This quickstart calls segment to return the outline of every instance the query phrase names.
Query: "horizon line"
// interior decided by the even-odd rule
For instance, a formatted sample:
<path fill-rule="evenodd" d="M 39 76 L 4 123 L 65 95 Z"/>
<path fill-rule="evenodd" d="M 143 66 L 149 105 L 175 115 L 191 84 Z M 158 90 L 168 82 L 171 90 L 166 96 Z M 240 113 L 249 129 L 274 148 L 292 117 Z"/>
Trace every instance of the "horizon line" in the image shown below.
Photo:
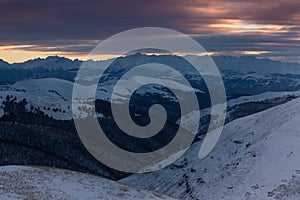
<path fill-rule="evenodd" d="M 259 60 L 265 60 L 263 59 L 285 63 L 289 63 L 300 64 L 300 62 L 295 61 L 291 61 L 279 59 L 274 59 L 267 57 L 260 57 L 256 55 L 250 54 L 235 55 L 225 54 L 218 54 L 212 55 L 214 54 L 209 55 L 209 53 L 200 55 L 187 54 L 183 55 L 169 54 L 155 53 L 151 53 L 135 52 L 135 53 L 124 55 L 117 55 L 109 56 L 106 58 L 95 59 L 91 58 L 87 59 L 81 59 L 80 57 L 76 57 L 60 55 L 56 54 L 57 55 L 39 56 L 34 58 L 30 58 L 22 61 L 10 62 L 3 58 L 0 58 L 0 60 L 4 61 L 10 65 L 16 64 L 20 64 L 31 61 L 42 59 L 40 60 L 45 60 L 52 57 L 64 58 L 73 61 L 78 61 L 83 62 L 90 61 L 97 62 L 106 61 L 111 59 L 115 59 L 134 55 L 139 54 L 146 56 L 166 56 L 164 55 L 177 56 L 183 57 L 190 56 L 196 56 L 201 57 L 205 56 L 216 57 L 225 56 L 238 58 L 245 57 L 254 57 Z"/>

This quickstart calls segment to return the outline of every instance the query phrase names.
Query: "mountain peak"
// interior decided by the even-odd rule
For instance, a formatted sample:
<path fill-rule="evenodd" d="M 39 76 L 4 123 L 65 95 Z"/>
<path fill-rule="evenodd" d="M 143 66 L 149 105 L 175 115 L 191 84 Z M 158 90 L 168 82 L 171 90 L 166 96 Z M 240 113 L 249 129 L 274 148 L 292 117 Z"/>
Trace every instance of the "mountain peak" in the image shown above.
<path fill-rule="evenodd" d="M 10 64 L 2 59 L 0 59 L 0 64 Z"/>
<path fill-rule="evenodd" d="M 49 56 L 44 60 L 49 61 L 61 61 L 59 60 L 63 61 L 67 61 L 74 62 L 72 60 L 68 58 L 55 55 L 56 56 Z"/>
<path fill-rule="evenodd" d="M 1 59 L 0 60 L 0 70 L 5 70 L 10 68 L 10 64 L 7 62 Z"/>

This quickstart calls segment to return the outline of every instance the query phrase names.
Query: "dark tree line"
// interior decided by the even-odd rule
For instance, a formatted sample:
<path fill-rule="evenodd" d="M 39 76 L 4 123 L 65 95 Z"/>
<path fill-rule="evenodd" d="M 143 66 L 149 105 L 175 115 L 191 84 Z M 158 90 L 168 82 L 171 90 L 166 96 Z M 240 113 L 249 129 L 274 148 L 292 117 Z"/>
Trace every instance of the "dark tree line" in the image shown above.
<path fill-rule="evenodd" d="M 0 121 L 10 121 L 23 123 L 28 124 L 32 124 L 48 126 L 60 128 L 70 131 L 75 132 L 75 128 L 74 125 L 73 120 L 59 120 L 55 119 L 51 116 L 46 115 L 46 114 L 37 107 L 31 106 L 29 112 L 26 108 L 26 107 L 28 103 L 26 99 L 24 98 L 20 101 L 17 100 L 17 98 L 11 95 L 7 95 L 7 96 L 3 102 L 4 115 L 0 118 Z"/>

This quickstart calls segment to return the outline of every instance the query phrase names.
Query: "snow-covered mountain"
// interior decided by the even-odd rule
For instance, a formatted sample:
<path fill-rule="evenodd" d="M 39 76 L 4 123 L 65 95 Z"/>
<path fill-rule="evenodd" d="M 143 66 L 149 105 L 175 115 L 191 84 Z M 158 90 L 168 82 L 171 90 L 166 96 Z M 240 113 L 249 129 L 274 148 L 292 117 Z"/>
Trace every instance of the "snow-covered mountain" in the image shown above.
<path fill-rule="evenodd" d="M 76 75 L 76 72 L 79 68 L 82 62 L 78 60 L 72 60 L 62 57 L 55 56 L 51 56 L 44 59 L 38 58 L 21 63 L 17 63 L 9 64 L 1 60 L 0 65 L 0 72 L 1 70 L 0 79 L 0 84 L 14 83 L 20 81 L 27 79 L 47 77 L 51 77 L 60 78 L 67 80 L 73 80 Z"/>
<path fill-rule="evenodd" d="M 77 71 L 83 62 L 79 60 L 71 60 L 67 58 L 55 56 L 50 56 L 44 59 L 39 58 L 20 63 L 16 63 L 10 64 L 0 59 L 0 72 L 1 70 L 0 80 L 5 83 L 12 83 L 26 79 L 36 78 L 53 77 L 59 78 L 72 81 L 74 80 Z M 227 74 L 232 71 L 243 74 L 253 73 L 264 74 L 293 74 L 300 75 L 300 63 L 295 63 L 283 62 L 267 59 L 259 59 L 253 56 L 243 56 L 239 57 L 229 56 L 214 56 L 213 59 L 222 74 Z M 174 67 L 179 67 L 183 74 L 194 75 L 192 71 L 189 70 L 188 63 L 180 57 L 168 55 L 163 55 L 159 56 L 153 55 L 149 56 L 138 53 L 136 54 L 118 58 L 114 64 L 114 71 L 118 72 L 127 69 L 128 67 L 135 66 L 147 63 L 159 63 Z M 101 68 L 111 60 L 101 61 L 94 61 L 90 60 L 85 62 L 85 64 L 91 71 L 95 68 Z M 203 65 L 208 60 L 201 56 L 186 56 L 185 58 L 193 59 L 195 63 L 199 63 L 199 65 Z M 167 74 L 169 77 L 174 75 L 166 71 L 158 69 L 152 69 L 148 73 Z M 7 76 L 7 75 L 9 75 L 9 80 Z"/>
<path fill-rule="evenodd" d="M 21 81 L 11 85 L 7 85 L 0 87 L 0 106 L 8 94 L 16 97 L 19 100 L 26 98 L 29 104 L 40 109 L 46 114 L 53 117 L 55 119 L 72 119 L 72 92 L 74 83 L 65 80 L 54 78 L 46 78 L 42 79 L 33 79 Z M 256 102 L 260 102 L 268 100 L 273 100 L 277 98 L 284 98 L 289 96 L 298 97 L 300 93 L 299 91 L 289 91 L 287 92 L 268 92 L 257 95 L 249 96 L 245 96 L 235 99 L 233 99 L 228 102 L 229 110 L 235 106 L 247 103 Z M 116 94 L 114 97 L 119 99 L 130 98 L 130 93 L 129 89 L 134 85 L 141 86 L 144 80 L 142 77 L 138 76 L 130 79 L 130 81 L 122 81 L 121 88 L 115 90 Z M 99 93 L 96 99 L 109 100 L 110 93 L 113 89 L 111 85 L 107 85 L 98 88 Z M 81 86 L 83 91 L 82 97 L 91 96 L 91 88 L 85 86 Z M 163 95 L 168 95 L 163 91 L 155 88 L 152 93 L 160 93 Z M 183 120 L 192 121 L 190 120 L 186 120 L 192 117 L 193 113 L 182 118 Z M 0 108 L 0 116 L 3 116 L 3 108 Z M 182 86 L 182 91 L 188 90 L 189 88 L 185 89 L 185 86 Z M 180 89 L 181 87 L 178 83 L 175 88 Z M 152 82 L 156 82 L 154 78 Z M 52 110 L 54 109 L 59 109 L 56 111 Z"/>
<path fill-rule="evenodd" d="M 76 69 L 81 65 L 82 61 L 77 60 L 71 60 L 67 58 L 55 56 L 50 56 L 45 59 L 40 59 L 40 58 L 32 60 L 26 61 L 28 62 L 14 64 L 15 66 L 26 69 L 39 69 L 37 68 L 47 69 L 50 71 L 60 70 L 61 69 L 65 70 Z"/>
<path fill-rule="evenodd" d="M 169 200 L 174 199 L 158 193 L 143 190 L 128 186 L 109 180 L 95 176 L 90 175 L 77 172 L 52 168 L 40 167 L 18 166 L 4 166 L 0 168 L 0 192 L 1 200 L 41 199 L 61 199 L 84 200 L 134 200 L 138 199 L 143 200 Z"/>
<path fill-rule="evenodd" d="M 174 164 L 166 168 L 159 171 L 146 174 L 141 174 L 133 175 L 121 181 L 123 183 L 149 190 L 157 191 L 177 198 L 188 199 L 295 199 L 300 199 L 300 145 L 300 130 L 299 126 L 300 114 L 300 97 L 289 102 L 262 112 L 232 121 L 225 126 L 220 139 L 214 149 L 208 156 L 201 160 L 197 157 L 202 141 L 195 143 L 189 151 L 179 160 Z"/>
<path fill-rule="evenodd" d="M 242 57 L 218 56 L 213 58 L 221 71 L 229 99 L 227 110 L 227 124 L 217 145 L 208 157 L 202 160 L 198 159 L 198 154 L 201 144 L 201 134 L 198 141 L 192 147 L 178 162 L 160 171 L 146 174 L 133 175 L 121 181 L 126 184 L 163 193 L 176 198 L 189 199 L 295 199 L 300 198 L 300 158 L 299 140 L 300 100 L 300 65 L 296 63 L 286 63 L 252 57 Z M 16 129 L 20 136 L 33 134 L 33 131 L 21 132 L 23 123 L 31 125 L 40 120 L 41 129 L 45 132 L 45 126 L 50 126 L 54 123 L 64 122 L 56 128 L 64 127 L 72 118 L 72 99 L 73 81 L 81 61 L 57 57 L 49 57 L 45 59 L 36 59 L 23 63 L 9 64 L 0 59 L 0 115 L 4 120 L 13 121 L 12 129 Z M 27 167 L 1 167 L 0 172 L 0 186 L 0 195 L 4 198 L 9 198 L 4 194 L 13 195 L 17 198 L 21 195 L 68 195 L 71 199 L 74 191 L 91 194 L 90 200 L 98 197 L 102 199 L 127 199 L 151 199 L 155 194 L 142 191 L 136 195 L 137 189 L 131 188 L 124 189 L 118 184 L 86 175 L 53 169 L 46 169 Z M 180 66 L 187 77 L 191 80 L 199 94 L 206 94 L 201 76 L 192 74 L 188 70 L 184 70 L 185 64 L 179 57 L 169 56 L 148 56 L 140 54 L 136 54 L 120 58 L 114 63 L 115 67 L 111 74 L 104 76 L 104 81 L 98 88 L 96 97 L 101 100 L 100 104 L 104 111 L 113 90 L 117 77 L 133 65 L 159 61 L 163 64 Z M 120 102 L 131 95 L 130 88 L 137 88 L 148 82 L 157 82 L 156 73 L 163 77 L 181 78 L 165 70 L 154 69 L 150 71 L 143 71 L 144 74 L 152 74 L 151 78 L 137 75 L 129 78 L 127 82 L 121 80 L 115 96 Z M 44 140 L 43 136 L 23 141 L 21 136 L 17 141 L 10 138 L 4 128 L 1 132 L 4 145 L 9 145 L 10 149 L 16 149 L 16 145 L 23 144 L 28 156 L 33 154 L 27 148 L 38 149 L 40 141 Z M 191 112 L 181 118 L 186 128 L 193 125 L 196 112 Z M 15 108 L 24 97 L 27 101 L 26 110 L 34 112 L 33 116 L 24 111 L 19 115 Z M 12 115 L 8 117 L 4 114 L 6 95 L 10 95 Z M 160 87 L 156 87 L 146 91 L 166 97 L 169 94 Z M 173 82 L 174 89 L 184 92 L 194 92 L 180 83 Z M 76 158 L 78 151 L 58 154 L 72 161 Z M 89 74 L 93 74 L 95 67 L 105 63 L 89 61 Z M 84 98 L 91 96 L 91 86 L 81 86 Z M 27 121 L 15 121 L 13 116 L 25 116 L 30 116 Z M 42 151 L 53 153 L 52 143 L 47 144 Z M 204 117 L 209 118 L 210 112 L 208 108 L 201 110 Z M 14 180 L 18 183 L 15 191 L 7 179 Z M 82 185 L 90 185 L 84 180 L 92 180 L 93 186 L 87 188 Z M 67 140 L 63 138 L 58 138 L 64 148 Z M 17 159 L 24 158 L 23 151 L 18 152 Z M 16 157 L 12 151 L 8 151 L 6 155 Z M 28 190 L 26 180 L 30 180 L 29 185 L 32 190 Z M 99 113 L 102 119 L 107 119 L 106 115 Z M 20 194 L 21 188 L 25 188 L 27 192 Z M 52 119 L 39 114 L 39 110 Z M 201 64 L 201 57 L 193 57 L 198 60 Z M 97 187 L 95 185 L 102 185 L 102 190 Z M 53 135 L 50 129 L 48 137 Z M 112 189 L 113 193 L 109 192 L 107 188 Z M 142 107 L 136 103 L 135 107 Z M 145 99 L 144 95 L 138 98 Z M 48 188 L 50 193 L 43 189 Z M 4 127 L 10 126 L 8 122 Z M 130 196 L 127 192 L 135 194 Z M 157 199 L 166 197 L 158 196 Z M 64 196 L 52 196 L 59 198 Z M 75 146 L 73 150 L 79 149 Z M 38 182 L 43 184 L 37 186 Z M 54 151 L 59 152 L 59 148 Z M 57 179 L 51 177 L 55 175 Z"/>
<path fill-rule="evenodd" d="M 239 57 L 222 55 L 223 56 L 214 56 L 212 57 L 214 61 L 221 71 L 230 70 L 246 73 L 250 72 L 265 73 L 269 74 L 272 73 L 286 74 L 290 73 L 295 74 L 300 74 L 299 63 L 294 63 L 277 61 L 265 58 L 259 59 L 253 56 L 243 56 Z M 71 60 L 67 58 L 56 56 L 50 56 L 46 58 L 39 58 L 20 63 L 16 63 L 10 64 L 0 59 L 0 70 L 33 69 L 42 69 L 51 71 L 62 70 L 69 70 L 78 69 L 82 63 L 82 61 L 75 59 L 76 60 Z M 119 64 L 121 70 L 124 66 L 131 65 L 133 60 L 137 64 L 142 63 L 146 60 L 152 59 L 157 61 L 158 60 L 162 60 L 166 63 L 173 65 L 178 65 L 179 63 L 174 63 L 174 56 L 148 56 L 138 53 L 137 54 L 124 57 L 122 57 Z M 202 64 L 204 63 L 205 57 L 201 56 L 195 56 L 189 55 L 184 58 L 194 59 L 193 60 Z M 98 65 L 102 61 L 93 61 L 91 60 L 87 62 L 92 66 Z M 178 61 L 179 57 L 175 59 Z"/>
<path fill-rule="evenodd" d="M 1 103 L 1 97 L 3 102 L 8 94 L 14 96 L 21 101 L 24 97 L 32 105 L 39 108 L 47 114 L 57 119 L 71 119 L 72 117 L 71 109 L 72 99 L 72 95 L 74 83 L 64 80 L 56 78 L 46 78 L 42 79 L 32 79 L 21 81 L 11 85 L 7 85 L 0 87 L 0 105 Z M 138 87 L 142 86 L 145 80 L 149 81 L 156 82 L 156 78 L 145 78 L 138 76 L 133 77 L 128 81 L 120 80 L 120 87 L 115 90 L 114 98 L 119 99 L 130 98 L 131 93 L 130 88 L 134 87 Z M 105 85 L 98 88 L 98 92 L 96 94 L 96 99 L 101 99 L 105 101 L 109 100 L 112 92 L 114 88 L 110 85 Z M 92 91 L 92 86 L 85 86 L 79 85 L 80 91 L 82 93 L 81 97 L 84 98 L 93 96 Z M 175 88 L 184 92 L 191 92 L 191 89 L 185 86 L 175 82 L 173 84 Z M 158 94 L 167 95 L 167 93 L 160 89 L 151 88 L 151 91 L 146 91 Z M 55 112 L 52 110 L 56 108 L 65 112 Z M 1 117 L 1 110 L 0 115 Z"/>
<path fill-rule="evenodd" d="M 72 61 L 72 60 L 62 57 L 54 56 L 50 56 L 45 59 L 38 58 L 21 63 L 16 63 L 12 64 L 15 68 L 32 69 L 36 69 L 40 68 L 50 70 L 48 71 L 52 71 L 62 69 L 67 70 L 79 68 L 81 61 L 77 60 Z"/>
<path fill-rule="evenodd" d="M 248 96 L 242 96 L 238 98 L 229 100 L 227 103 L 226 116 L 226 123 L 227 123 L 235 119 L 239 118 L 259 112 L 267 109 L 287 102 L 295 98 L 300 97 L 300 91 L 291 92 L 290 91 L 286 92 L 267 92 L 256 95 Z M 188 130 L 192 130 L 196 123 L 195 118 L 196 120 L 199 114 L 197 111 L 193 111 L 183 116 L 177 121 L 177 125 L 181 123 L 181 125 Z M 210 112 L 210 108 L 206 108 L 201 111 L 203 120 L 208 119 L 211 114 Z M 203 128 L 206 127 L 206 123 L 200 127 L 200 133 L 206 133 L 206 129 Z M 217 117 L 216 115 L 212 118 Z"/>
<path fill-rule="evenodd" d="M 214 61 L 221 71 L 229 70 L 238 71 L 244 73 L 252 72 L 268 74 L 286 74 L 290 73 L 295 74 L 300 74 L 300 72 L 299 63 L 284 62 L 272 60 L 267 58 L 263 58 L 259 59 L 254 56 L 243 56 L 239 57 L 231 56 L 226 56 L 222 55 L 224 56 L 214 56 L 212 57 Z"/>

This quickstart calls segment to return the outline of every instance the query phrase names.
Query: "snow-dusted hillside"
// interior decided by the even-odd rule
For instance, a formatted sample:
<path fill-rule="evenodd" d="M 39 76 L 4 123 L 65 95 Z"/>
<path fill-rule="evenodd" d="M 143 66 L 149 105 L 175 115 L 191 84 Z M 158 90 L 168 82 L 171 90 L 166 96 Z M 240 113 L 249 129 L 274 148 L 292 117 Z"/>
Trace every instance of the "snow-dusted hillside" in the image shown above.
<path fill-rule="evenodd" d="M 287 103 L 253 115 L 238 119 L 226 125 L 220 139 L 214 149 L 207 157 L 202 160 L 198 159 L 198 152 L 201 145 L 201 141 L 194 144 L 185 156 L 172 165 L 159 171 L 147 174 L 132 175 L 120 182 L 146 189 L 160 192 L 174 197 L 186 199 L 252 199 L 256 200 L 275 199 L 300 199 L 300 128 L 299 124 L 300 118 L 300 97 Z"/>
<path fill-rule="evenodd" d="M 32 79 L 18 82 L 10 86 L 0 90 L 0 96 L 2 97 L 0 100 L 4 101 L 7 95 L 11 95 L 16 97 L 19 101 L 26 97 L 28 104 L 38 108 L 50 116 L 52 116 L 57 119 L 71 119 L 72 115 L 71 110 L 71 103 L 73 84 L 72 82 L 54 78 L 46 78 L 44 79 Z M 52 109 L 57 109 L 61 111 L 55 111 Z"/>
<path fill-rule="evenodd" d="M 290 91 L 286 92 L 267 92 L 256 95 L 247 96 L 243 96 L 235 99 L 229 100 L 227 103 L 229 107 L 231 107 L 244 103 L 253 102 L 257 102 L 267 100 L 284 97 L 288 96 L 292 96 L 299 97 L 300 95 L 300 91 Z"/>
<path fill-rule="evenodd" d="M 39 108 L 46 114 L 56 119 L 72 119 L 72 102 L 73 83 L 72 82 L 56 78 L 45 78 L 43 79 L 31 79 L 18 82 L 10 86 L 5 85 L 1 88 L 0 86 L 0 104 L 4 101 L 6 96 L 9 95 L 15 96 L 19 100 L 26 98 L 30 105 Z M 133 78 L 128 81 L 120 81 L 120 87 L 115 90 L 114 98 L 119 99 L 130 98 L 131 93 L 130 88 L 135 87 L 142 86 L 144 78 L 138 76 Z M 98 92 L 96 94 L 97 99 L 108 100 L 110 99 L 111 93 L 114 89 L 112 85 L 105 85 L 97 88 Z M 83 86 L 79 86 L 82 98 L 94 96 L 92 93 L 92 86 Z M 190 89 L 183 85 L 173 83 L 177 89 L 181 89 L 183 91 L 190 91 Z M 165 92 L 159 89 L 153 89 L 152 92 L 164 94 Z M 147 80 L 155 83 L 156 81 L 153 77 L 153 79 L 148 78 Z M 3 114 L 3 109 L 0 108 L 0 116 L 4 115 Z M 53 109 L 57 109 L 61 111 L 53 111 Z"/>
<path fill-rule="evenodd" d="M 290 98 L 295 98 L 300 97 L 300 91 L 289 91 L 287 92 L 267 92 L 256 95 L 247 96 L 243 96 L 238 98 L 229 100 L 227 103 L 227 121 L 231 121 L 234 119 L 239 118 L 242 116 L 250 115 L 246 113 L 243 115 L 238 116 L 239 112 L 245 112 L 245 109 L 242 111 L 237 110 L 241 108 L 242 108 L 243 105 L 248 104 L 249 109 L 258 109 L 252 113 L 255 113 L 260 111 L 274 106 L 277 102 L 278 103 L 277 105 L 284 103 Z M 196 110 L 182 116 L 180 120 L 177 121 L 177 125 L 181 123 L 182 126 L 188 130 L 193 130 L 192 127 L 193 127 L 197 124 L 194 119 L 198 119 L 197 118 L 199 114 Z M 207 117 L 211 114 L 209 108 L 208 108 L 201 110 L 201 111 L 203 118 Z M 267 107 L 260 110 L 258 105 L 249 105 L 251 104 L 260 104 Z M 269 103 L 270 104 L 275 104 L 270 106 L 265 106 Z M 258 108 L 249 108 L 252 107 L 255 106 Z"/>
<path fill-rule="evenodd" d="M 95 199 L 104 200 L 134 200 L 138 199 L 143 200 L 169 200 L 174 199 L 157 193 L 142 190 L 131 187 L 112 181 L 95 176 L 71 171 L 51 168 L 19 166 L 4 166 L 0 168 L 0 194 L 1 200 L 28 199 L 34 200 L 35 199 L 61 199 L 76 200 L 74 199 L 83 200 L 97 200 Z"/>
<path fill-rule="evenodd" d="M 73 84 L 72 82 L 60 79 L 54 78 L 45 78 L 43 79 L 33 79 L 21 81 L 9 86 L 4 86 L 0 87 L 0 104 L 4 101 L 6 96 L 9 95 L 16 96 L 18 100 L 27 99 L 30 105 L 39 108 L 46 114 L 56 119 L 71 119 L 72 117 L 71 102 L 72 98 Z M 300 96 L 300 91 L 291 92 L 268 92 L 258 95 L 241 97 L 237 99 L 230 100 L 227 104 L 231 107 L 236 105 L 248 102 L 257 102 L 262 101 L 268 99 L 272 99 L 289 95 L 296 96 Z M 132 81 L 125 84 L 119 84 L 122 86 L 117 90 L 115 90 L 116 94 L 114 97 L 120 99 L 129 98 L 129 90 L 125 88 L 130 88 L 134 85 L 142 85 L 141 77 L 135 77 L 130 80 Z M 98 88 L 99 94 L 97 92 L 97 99 L 109 100 L 110 95 L 109 91 L 113 91 L 112 85 L 106 85 Z M 89 87 L 81 86 L 83 91 L 82 97 L 90 96 L 91 89 Z M 164 91 L 156 89 L 156 90 L 152 92 L 160 92 L 164 95 Z M 3 114 L 3 109 L 0 108 L 0 116 L 4 115 Z M 60 111 L 52 111 L 57 108 L 62 110 Z M 192 117 L 190 116 L 186 116 L 187 119 Z M 181 89 L 185 92 L 185 87 Z"/>
<path fill-rule="evenodd" d="M 64 80 L 56 78 L 45 78 L 43 79 L 32 79 L 21 81 L 9 86 L 6 85 L 0 88 L 0 105 L 4 101 L 7 95 L 10 95 L 17 98 L 20 102 L 24 97 L 28 102 L 28 111 L 31 105 L 38 108 L 46 114 L 53 117 L 55 119 L 66 120 L 70 120 L 72 117 L 72 97 L 73 87 L 74 83 Z M 91 89 L 88 87 L 79 85 L 82 95 L 80 96 L 85 97 L 90 96 Z M 3 114 L 3 109 L 0 109 L 0 116 L 4 115 Z"/>

